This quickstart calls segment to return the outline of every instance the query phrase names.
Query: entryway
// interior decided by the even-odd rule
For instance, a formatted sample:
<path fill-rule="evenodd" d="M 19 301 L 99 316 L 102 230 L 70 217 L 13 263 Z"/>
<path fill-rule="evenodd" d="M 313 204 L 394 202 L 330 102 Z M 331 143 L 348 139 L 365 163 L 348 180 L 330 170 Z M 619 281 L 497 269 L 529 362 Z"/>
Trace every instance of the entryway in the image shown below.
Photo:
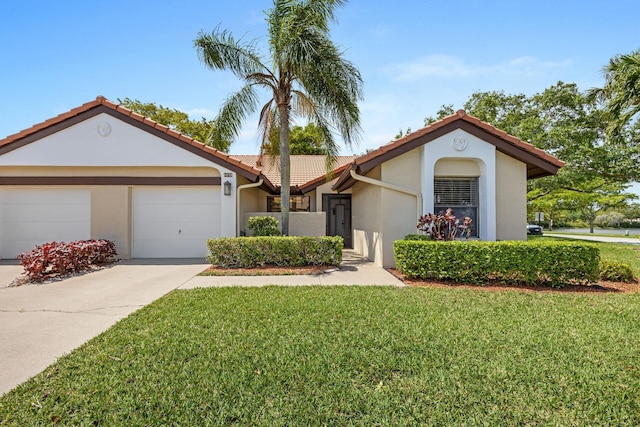
<path fill-rule="evenodd" d="M 331 236 L 341 236 L 344 240 L 344 248 L 353 248 L 352 235 L 351 212 L 351 194 L 323 194 L 323 209 L 327 214 L 327 222 L 326 235 Z"/>

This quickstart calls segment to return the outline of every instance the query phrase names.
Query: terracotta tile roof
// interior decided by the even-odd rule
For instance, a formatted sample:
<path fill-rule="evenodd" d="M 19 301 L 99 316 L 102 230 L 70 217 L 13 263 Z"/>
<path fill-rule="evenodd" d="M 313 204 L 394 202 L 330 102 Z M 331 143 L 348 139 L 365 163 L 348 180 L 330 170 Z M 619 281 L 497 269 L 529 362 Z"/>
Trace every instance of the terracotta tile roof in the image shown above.
<path fill-rule="evenodd" d="M 117 104 L 113 103 L 102 96 L 98 96 L 94 101 L 88 102 L 78 107 L 42 122 L 13 135 L 8 136 L 0 141 L 0 148 L 8 147 L 12 144 L 24 139 L 39 132 L 89 111 L 95 108 L 104 107 L 126 116 L 165 134 L 214 157 L 221 162 L 221 165 L 237 171 L 252 181 L 257 181 L 261 171 L 233 157 L 180 133 Z M 274 186 L 270 183 L 268 183 L 269 188 Z"/>
<path fill-rule="evenodd" d="M 291 187 L 295 187 L 304 192 L 309 191 L 317 186 L 327 181 L 326 158 L 324 155 L 291 155 Z M 235 157 L 244 163 L 258 169 L 274 184 L 280 185 L 280 180 L 279 159 L 268 156 L 263 156 L 261 164 L 259 164 L 260 155 L 236 155 Z M 356 156 L 337 156 L 330 176 L 337 177 L 351 163 L 356 159 Z"/>
<path fill-rule="evenodd" d="M 406 135 L 364 155 L 357 158 L 352 162 L 350 169 L 354 169 L 361 173 L 365 173 L 382 162 L 401 154 L 420 145 L 417 140 L 422 137 L 434 134 L 439 136 L 437 131 L 456 122 L 462 122 L 470 124 L 488 133 L 512 147 L 515 152 L 520 151 L 528 154 L 540 160 L 543 165 L 547 165 L 549 167 L 541 170 L 539 166 L 535 166 L 535 172 L 529 173 L 528 178 L 554 174 L 557 169 L 564 166 L 564 162 L 536 147 L 489 124 L 469 115 L 463 110 L 458 110 L 457 112 L 416 131 Z M 333 188 L 342 191 L 347 188 L 353 183 L 348 170 L 344 170 Z M 430 142 L 426 139 L 423 143 Z"/>

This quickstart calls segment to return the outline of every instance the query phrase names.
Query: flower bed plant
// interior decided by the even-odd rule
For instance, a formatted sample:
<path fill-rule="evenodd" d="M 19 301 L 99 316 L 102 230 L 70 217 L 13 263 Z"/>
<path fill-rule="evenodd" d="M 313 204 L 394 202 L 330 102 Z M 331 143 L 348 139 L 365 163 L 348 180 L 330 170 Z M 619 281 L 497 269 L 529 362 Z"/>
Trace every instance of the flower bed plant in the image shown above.
<path fill-rule="evenodd" d="M 65 276 L 73 273 L 90 269 L 97 265 L 103 265 L 114 261 L 117 254 L 115 243 L 109 240 L 83 240 L 70 242 L 51 242 L 43 244 L 28 252 L 22 253 L 17 256 L 25 270 L 24 273 L 31 282 L 41 282 L 48 278 L 56 276 Z"/>

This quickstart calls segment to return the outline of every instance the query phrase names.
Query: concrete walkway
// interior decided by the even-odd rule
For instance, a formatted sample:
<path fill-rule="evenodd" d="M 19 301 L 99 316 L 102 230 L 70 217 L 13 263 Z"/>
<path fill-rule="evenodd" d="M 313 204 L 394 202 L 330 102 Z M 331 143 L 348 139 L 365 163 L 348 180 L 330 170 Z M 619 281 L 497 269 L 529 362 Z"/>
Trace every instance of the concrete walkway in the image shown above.
<path fill-rule="evenodd" d="M 43 370 L 57 359 L 104 331 L 126 316 L 175 289 L 189 289 L 199 287 L 285 285 L 289 286 L 312 285 L 388 285 L 403 286 L 401 282 L 385 270 L 355 255 L 350 251 L 344 251 L 342 268 L 319 275 L 273 276 L 196 276 L 210 266 L 203 260 L 134 260 L 122 261 L 108 268 L 83 275 L 41 285 L 7 286 L 22 273 L 22 268 L 14 263 L 0 262 L 0 396 Z"/>
<path fill-rule="evenodd" d="M 343 261 L 339 269 L 331 269 L 320 275 L 259 276 L 195 276 L 181 286 L 180 289 L 188 289 L 202 287 L 255 286 L 280 285 L 289 286 L 336 285 L 401 286 L 405 286 L 402 282 L 384 269 L 376 266 L 371 262 L 353 253 L 353 251 L 345 250 L 343 254 Z"/>

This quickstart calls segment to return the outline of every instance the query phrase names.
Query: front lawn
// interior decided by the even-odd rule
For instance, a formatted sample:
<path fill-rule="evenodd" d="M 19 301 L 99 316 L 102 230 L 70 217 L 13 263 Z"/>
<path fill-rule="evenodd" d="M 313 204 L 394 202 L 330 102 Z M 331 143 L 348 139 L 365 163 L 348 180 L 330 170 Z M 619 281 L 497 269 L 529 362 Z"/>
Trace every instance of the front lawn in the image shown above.
<path fill-rule="evenodd" d="M 268 287 L 264 288 L 216 288 L 176 291 L 137 312 L 59 361 L 38 376 L 0 398 L 0 425 L 43 425 L 309 425 L 598 425 L 635 426 L 640 424 L 640 294 L 553 294 L 453 289 L 353 287 Z"/>

